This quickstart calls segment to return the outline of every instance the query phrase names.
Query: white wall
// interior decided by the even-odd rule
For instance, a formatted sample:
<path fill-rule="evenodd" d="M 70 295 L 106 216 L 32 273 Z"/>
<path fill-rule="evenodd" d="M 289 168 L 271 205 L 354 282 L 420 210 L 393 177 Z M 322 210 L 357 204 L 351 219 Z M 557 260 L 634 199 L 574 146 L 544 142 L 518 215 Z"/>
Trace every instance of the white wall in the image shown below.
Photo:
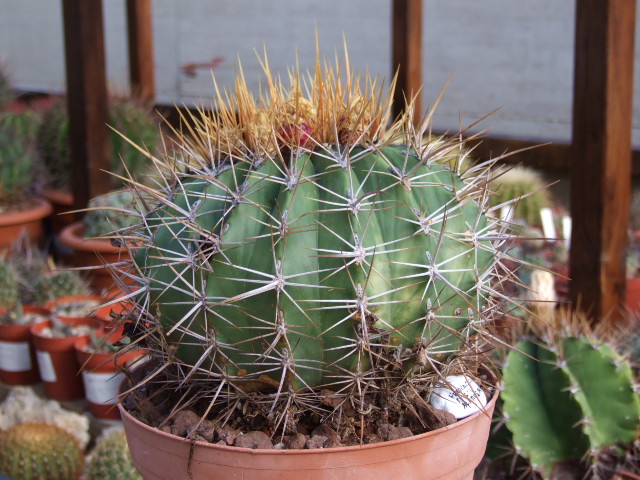
<path fill-rule="evenodd" d="M 434 100 L 450 76 L 452 80 L 436 118 L 436 127 L 453 130 L 497 108 L 501 109 L 483 124 L 492 134 L 535 139 L 568 141 L 570 136 L 575 2 L 564 0 L 424 0 L 424 57 L 425 105 Z M 314 57 L 316 26 L 319 33 L 323 53 L 332 57 L 334 50 L 342 48 L 342 36 L 346 35 L 353 66 L 390 78 L 390 0 L 153 0 L 157 98 L 162 103 L 201 103 L 210 101 L 212 89 L 211 75 L 202 69 L 195 77 L 185 76 L 180 67 L 186 63 L 206 62 L 219 55 L 225 59 L 215 71 L 219 85 L 232 86 L 236 59 L 240 56 L 248 80 L 256 88 L 259 68 L 254 49 L 261 51 L 266 42 L 272 69 L 282 73 L 298 59 L 302 69 L 311 67 Z M 13 74 L 15 84 L 21 89 L 62 91 L 64 87 L 64 57 L 60 0 L 0 0 L 0 54 Z M 112 90 L 127 91 L 127 63 L 124 0 L 104 0 L 107 49 L 108 77 Z M 640 146 L 640 110 L 634 108 L 634 141 Z M 635 75 L 636 99 L 640 93 L 640 75 Z"/>

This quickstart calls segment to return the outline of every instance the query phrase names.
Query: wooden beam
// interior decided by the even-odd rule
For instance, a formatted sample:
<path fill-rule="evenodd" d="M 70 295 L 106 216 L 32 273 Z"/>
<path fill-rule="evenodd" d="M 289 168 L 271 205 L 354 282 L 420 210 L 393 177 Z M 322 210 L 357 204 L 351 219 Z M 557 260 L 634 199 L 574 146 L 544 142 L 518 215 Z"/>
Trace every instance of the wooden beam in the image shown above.
<path fill-rule="evenodd" d="M 634 37 L 636 6 L 635 0 L 582 0 L 576 3 L 576 50 L 575 61 L 571 185 L 571 211 L 573 223 L 572 244 L 570 256 L 571 297 L 575 307 L 589 314 L 593 321 L 618 321 L 624 299 L 625 277 L 625 261 L 631 181 L 631 147 L 634 52 Z"/>
<path fill-rule="evenodd" d="M 414 122 L 418 122 L 422 116 L 421 98 L 422 80 L 422 0 L 392 0 L 392 71 L 398 73 L 397 82 L 394 98 L 393 115 L 395 116 L 401 113 L 405 104 L 405 98 L 410 99 L 415 96 Z"/>
<path fill-rule="evenodd" d="M 151 0 L 127 0 L 127 14 L 130 80 L 132 94 L 143 101 L 151 103 L 155 98 L 155 88 L 152 21 L 152 9 Z"/>
<path fill-rule="evenodd" d="M 109 169 L 110 159 L 110 147 L 107 128 L 107 91 L 103 23 L 102 0 L 63 0 L 64 31 L 67 95 L 70 131 L 72 174 L 72 188 L 74 196 L 74 208 L 85 208 L 90 198 L 108 191 L 110 182 L 110 176 L 101 170 Z"/>

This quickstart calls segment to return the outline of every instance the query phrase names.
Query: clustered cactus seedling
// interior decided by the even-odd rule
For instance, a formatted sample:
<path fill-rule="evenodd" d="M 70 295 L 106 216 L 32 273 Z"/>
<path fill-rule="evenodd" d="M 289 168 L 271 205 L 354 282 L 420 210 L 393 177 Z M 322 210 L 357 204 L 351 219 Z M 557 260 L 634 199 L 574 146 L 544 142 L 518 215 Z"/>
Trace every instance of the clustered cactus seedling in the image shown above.
<path fill-rule="evenodd" d="M 16 479 L 27 480 L 76 480 L 82 471 L 83 459 L 83 452 L 76 439 L 70 434 L 55 425 L 44 423 L 23 423 L 14 426 L 0 433 L 0 473 L 4 474 Z"/>
<path fill-rule="evenodd" d="M 570 465 L 586 461 L 579 476 L 586 475 L 588 468 L 587 458 L 591 459 L 591 472 L 598 479 L 614 464 L 637 463 L 634 451 L 634 443 L 638 437 L 638 423 L 640 419 L 640 400 L 630 364 L 614 348 L 590 335 L 578 334 L 576 328 L 568 332 L 566 327 L 572 321 L 561 317 L 561 323 L 552 324 L 539 338 L 519 342 L 507 357 L 507 364 L 504 370 L 504 389 L 502 393 L 507 428 L 511 431 L 516 450 L 531 462 L 532 467 L 547 478 Z"/>
<path fill-rule="evenodd" d="M 89 295 L 91 292 L 87 283 L 77 271 L 61 269 L 63 270 L 54 270 L 45 273 L 34 283 L 35 301 L 36 305 L 43 305 L 48 302 L 64 297 L 74 295 Z"/>
<path fill-rule="evenodd" d="M 112 429 L 104 432 L 96 442 L 96 445 L 88 457 L 87 460 L 84 473 L 87 480 L 142 480 L 142 476 L 138 472 L 133 465 L 124 430 L 120 429 Z"/>
<path fill-rule="evenodd" d="M 271 406 L 273 424 L 286 430 L 290 412 L 323 411 L 321 387 L 332 388 L 341 404 L 355 405 L 359 412 L 384 409 L 384 401 L 392 397 L 401 403 L 415 392 L 423 392 L 444 373 L 463 370 L 465 352 L 475 352 L 476 340 L 497 309 L 495 285 L 503 275 L 500 249 L 509 236 L 499 218 L 488 214 L 487 165 L 475 166 L 462 174 L 445 159 L 462 150 L 458 139 L 429 140 L 429 117 L 415 129 L 408 114 L 388 127 L 391 94 L 385 94 L 378 80 L 360 79 L 340 66 L 322 68 L 319 61 L 308 89 L 303 92 L 302 77 L 292 74 L 290 90 L 266 71 L 268 90 L 256 101 L 239 76 L 235 96 L 218 94 L 217 114 L 196 116 L 174 152 L 153 162 L 164 176 L 157 190 L 131 181 L 138 197 L 139 224 L 126 232 L 136 245 L 134 252 L 138 279 L 137 307 L 147 326 L 147 341 L 168 377 L 163 384 L 189 387 L 188 402 L 204 399 L 216 408 L 245 397 Z M 147 213 L 151 198 L 158 205 Z"/>
<path fill-rule="evenodd" d="M 140 172 L 142 163 L 146 160 L 145 154 L 125 140 L 122 135 L 139 139 L 141 149 L 153 152 L 158 147 L 159 131 L 158 123 L 147 108 L 130 99 L 117 99 L 110 102 L 108 124 L 116 131 L 110 131 L 111 155 L 111 170 L 118 175 L 125 175 L 129 172 Z M 50 177 L 49 182 L 53 188 L 69 191 L 71 179 L 71 163 L 69 137 L 69 126 L 66 102 L 59 102 L 45 114 L 37 136 L 38 151 Z"/>

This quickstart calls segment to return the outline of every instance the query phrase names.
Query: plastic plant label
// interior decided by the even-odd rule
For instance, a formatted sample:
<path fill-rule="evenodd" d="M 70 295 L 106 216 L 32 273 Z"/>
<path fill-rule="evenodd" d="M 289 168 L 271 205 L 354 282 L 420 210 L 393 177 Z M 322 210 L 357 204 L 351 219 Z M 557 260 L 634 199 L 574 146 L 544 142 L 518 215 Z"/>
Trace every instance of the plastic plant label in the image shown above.
<path fill-rule="evenodd" d="M 32 369 L 32 365 L 29 346 L 29 342 L 10 342 L 0 341 L 0 370 L 8 372 L 20 372 L 29 371 Z"/>
<path fill-rule="evenodd" d="M 45 382 L 56 382 L 57 378 L 56 374 L 50 354 L 48 352 L 40 351 L 36 351 L 36 356 L 40 372 L 41 379 Z"/>
<path fill-rule="evenodd" d="M 511 204 L 509 205 L 503 206 L 500 211 L 500 218 L 505 222 L 510 222 L 513 220 L 514 212 L 514 206 L 515 205 Z"/>
<path fill-rule="evenodd" d="M 458 419 L 464 418 L 482 409 L 487 403 L 486 397 L 483 391 L 474 380 L 462 375 L 445 377 L 446 382 L 438 384 L 434 389 L 430 397 L 429 402 L 434 408 L 447 411 L 451 413 Z"/>
<path fill-rule="evenodd" d="M 553 213 L 550 208 L 544 208 L 540 210 L 540 213 L 544 235 L 547 241 L 552 241 L 556 239 L 556 232 Z"/>
<path fill-rule="evenodd" d="M 124 376 L 122 373 L 99 373 L 82 371 L 82 374 L 86 398 L 90 402 L 99 405 L 115 405 L 117 398 L 117 389 Z"/>

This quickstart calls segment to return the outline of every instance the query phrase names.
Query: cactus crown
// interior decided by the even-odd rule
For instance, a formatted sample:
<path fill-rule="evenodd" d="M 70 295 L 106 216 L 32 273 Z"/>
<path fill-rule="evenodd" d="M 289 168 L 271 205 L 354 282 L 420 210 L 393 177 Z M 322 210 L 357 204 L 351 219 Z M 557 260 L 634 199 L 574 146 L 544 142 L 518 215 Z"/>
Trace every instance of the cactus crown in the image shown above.
<path fill-rule="evenodd" d="M 69 433 L 54 425 L 43 423 L 23 423 L 14 426 L 0 433 L 0 473 L 8 475 L 13 478 L 27 480 L 76 480 L 81 473 L 83 461 L 83 452 L 76 439 Z"/>
<path fill-rule="evenodd" d="M 487 165 L 474 166 L 460 176 L 459 165 L 466 154 L 458 138 L 432 140 L 429 134 L 431 112 L 418 128 L 412 125 L 412 104 L 406 115 L 389 125 L 391 93 L 384 90 L 379 79 L 359 78 L 349 68 L 349 63 L 322 66 L 319 60 L 305 82 L 299 73 L 291 73 L 289 88 L 271 74 L 265 57 L 266 90 L 257 99 L 249 91 L 240 72 L 233 94 L 217 92 L 216 114 L 201 112 L 185 120 L 174 151 L 152 161 L 162 177 L 156 189 L 131 181 L 141 222 L 127 231 L 127 240 L 133 240 L 138 287 L 135 297 L 148 342 L 160 360 L 166 384 L 190 386 L 189 401 L 205 398 L 215 406 L 247 395 L 282 413 L 276 416 L 281 422 L 293 404 L 298 411 L 322 408 L 318 388 L 331 387 L 343 401 L 356 402 L 363 412 L 385 394 L 401 399 L 411 391 L 423 391 L 444 373 L 463 369 L 465 353 L 474 351 L 497 307 L 496 285 L 503 273 L 500 249 L 509 236 L 500 220 L 488 214 Z"/>

